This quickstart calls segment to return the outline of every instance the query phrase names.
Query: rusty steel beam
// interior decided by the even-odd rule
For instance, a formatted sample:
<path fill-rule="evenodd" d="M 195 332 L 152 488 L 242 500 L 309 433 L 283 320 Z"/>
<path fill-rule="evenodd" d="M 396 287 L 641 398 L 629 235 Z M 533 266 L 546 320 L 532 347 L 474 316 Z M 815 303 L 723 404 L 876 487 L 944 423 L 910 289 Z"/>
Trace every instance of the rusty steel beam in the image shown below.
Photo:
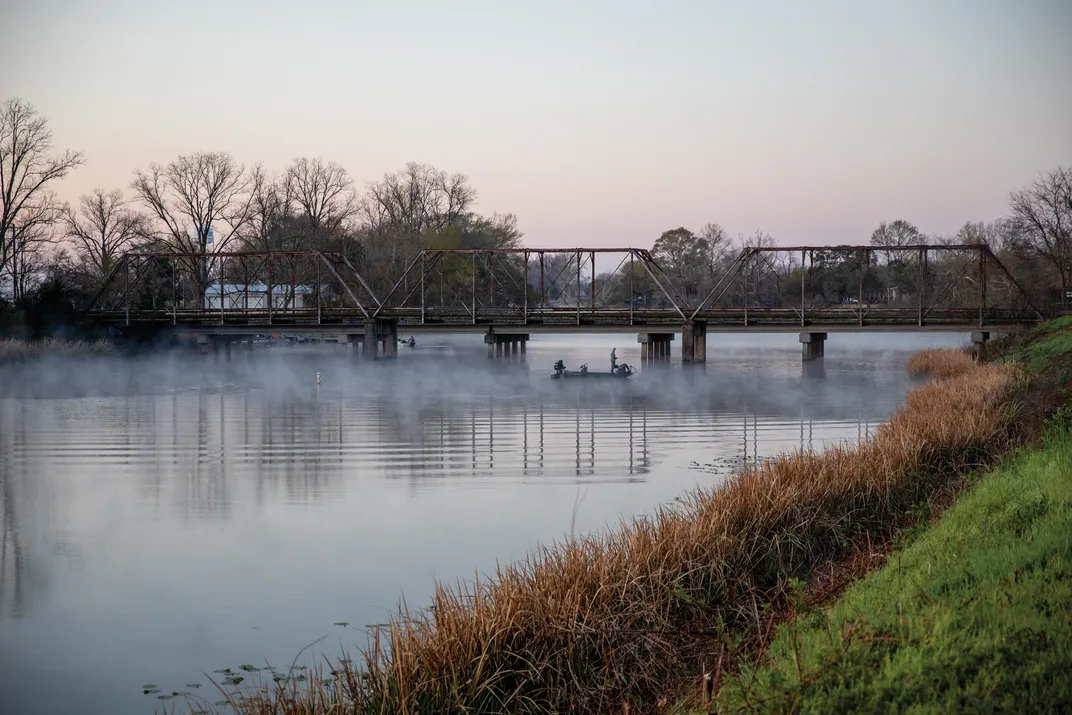
<path fill-rule="evenodd" d="M 628 257 L 629 279 L 628 322 L 646 323 L 635 316 L 635 265 L 638 259 L 645 273 L 673 308 L 642 310 L 653 318 L 664 312 L 684 320 L 718 314 L 724 309 L 711 307 L 742 279 L 751 291 L 754 277 L 757 300 L 766 275 L 753 275 L 749 267 L 760 254 L 801 254 L 801 305 L 791 310 L 801 325 L 826 317 L 827 308 L 819 306 L 815 292 L 815 253 L 862 256 L 856 306 L 851 310 L 855 324 L 862 328 L 865 317 L 892 310 L 865 306 L 865 282 L 872 268 L 872 254 L 919 254 L 919 305 L 915 308 L 917 325 L 953 314 L 938 307 L 949 292 L 962 284 L 974 260 L 964 264 L 953 281 L 931 275 L 930 252 L 977 253 L 980 284 L 973 307 L 975 324 L 982 326 L 1001 309 L 988 307 L 988 281 L 998 274 L 1006 279 L 1039 317 L 1029 295 L 985 244 L 928 245 L 914 244 L 902 246 L 845 245 L 749 247 L 736 255 L 707 295 L 693 308 L 647 248 L 609 248 L 422 249 L 380 301 L 362 276 L 341 252 L 308 251 L 132 252 L 122 255 L 84 312 L 108 313 L 96 305 L 122 272 L 125 285 L 119 291 L 125 322 L 156 312 L 134 310 L 129 301 L 139 284 L 157 283 L 155 270 L 145 274 L 154 261 L 167 260 L 174 273 L 170 322 L 175 325 L 190 309 L 180 310 L 175 292 L 178 277 L 193 275 L 202 276 L 205 262 L 220 268 L 231 260 L 243 261 L 240 265 L 231 263 L 232 271 L 241 269 L 248 285 L 252 259 L 256 274 L 267 266 L 269 304 L 267 310 L 269 324 L 277 317 L 272 296 L 274 258 L 291 267 L 289 279 L 293 298 L 301 258 L 309 258 L 318 276 L 325 267 L 364 317 L 399 317 L 412 297 L 419 290 L 421 322 L 437 319 L 442 307 L 428 305 L 427 281 L 438 262 L 440 277 L 440 302 L 444 303 L 443 259 L 447 255 L 470 256 L 471 297 L 464 288 L 450 287 L 454 298 L 460 298 L 469 322 L 474 325 L 493 311 L 498 315 L 514 314 L 523 322 L 563 311 L 547 307 L 548 276 L 552 286 L 573 269 L 577 303 L 567 308 L 575 326 L 606 315 L 607 293 L 614 283 L 596 281 L 596 254 L 618 254 L 623 256 L 614 272 L 620 272 Z M 753 307 L 751 296 L 745 295 L 744 312 L 746 323 L 775 315 L 782 307 Z M 529 299 L 529 261 L 533 254 L 539 257 L 539 299 L 534 307 Z M 487 309 L 478 302 L 477 257 L 488 274 Z M 551 277 L 546 274 L 546 254 L 569 256 Z M 318 321 L 337 309 L 324 306 L 318 279 L 316 306 Z M 581 300 L 582 270 L 590 262 L 589 301 Z M 233 319 L 241 312 L 253 315 L 254 311 L 225 310 L 223 294 L 218 320 Z M 347 279 L 353 277 L 371 301 L 363 301 Z M 516 256 L 521 265 L 496 261 L 495 256 Z M 411 287 L 405 284 L 409 274 L 419 272 L 421 279 Z M 198 296 L 196 312 L 205 315 L 203 296 Z M 514 269 L 521 273 L 523 286 L 518 286 Z M 989 262 L 996 264 L 997 273 L 986 270 Z M 519 300 L 511 291 L 515 288 L 524 292 Z M 399 304 L 396 297 L 403 291 L 406 295 Z M 935 281 L 933 298 L 928 284 Z M 496 300 L 510 305 L 494 306 Z M 348 276 L 339 274 L 344 265 Z M 502 276 L 495 274 L 501 264 Z M 812 286 L 810 302 L 807 287 Z"/>

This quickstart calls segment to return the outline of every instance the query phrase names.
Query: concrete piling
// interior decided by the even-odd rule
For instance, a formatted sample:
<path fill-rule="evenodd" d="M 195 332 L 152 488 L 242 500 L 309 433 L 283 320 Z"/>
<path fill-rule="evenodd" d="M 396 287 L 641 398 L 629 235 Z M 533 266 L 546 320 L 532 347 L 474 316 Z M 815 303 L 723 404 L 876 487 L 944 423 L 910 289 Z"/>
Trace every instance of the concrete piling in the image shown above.
<path fill-rule="evenodd" d="M 501 359 L 507 361 L 523 361 L 526 353 L 526 344 L 530 337 L 529 334 L 505 333 L 497 333 L 490 331 L 484 335 L 484 341 L 487 346 L 489 359 Z"/>
<path fill-rule="evenodd" d="M 799 335 L 799 340 L 802 345 L 802 361 L 805 362 L 822 359 L 825 354 L 825 342 L 827 338 L 827 333 L 823 332 L 801 332 Z"/>
<path fill-rule="evenodd" d="M 670 362 L 671 352 L 670 344 L 676 335 L 671 332 L 665 333 L 638 333 L 637 342 L 641 344 L 641 359 L 642 365 L 647 363 L 658 364 L 666 364 Z"/>

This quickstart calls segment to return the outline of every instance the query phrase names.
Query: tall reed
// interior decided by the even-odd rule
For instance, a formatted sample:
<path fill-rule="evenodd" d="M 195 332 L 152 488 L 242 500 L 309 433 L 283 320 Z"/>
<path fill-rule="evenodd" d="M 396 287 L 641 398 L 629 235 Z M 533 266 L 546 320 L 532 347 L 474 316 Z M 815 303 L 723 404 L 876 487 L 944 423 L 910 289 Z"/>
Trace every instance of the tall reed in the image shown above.
<path fill-rule="evenodd" d="M 103 340 L 87 341 L 67 341 L 50 338 L 34 341 L 28 341 L 8 338 L 0 340 L 0 362 L 40 358 L 51 355 L 69 355 L 106 354 L 114 352 L 114 346 L 111 342 Z"/>
<path fill-rule="evenodd" d="M 763 618 L 762 611 L 777 601 L 790 577 L 807 578 L 815 568 L 843 555 L 850 544 L 876 531 L 888 532 L 910 508 L 942 487 L 957 470 L 975 467 L 1008 448 L 1017 438 L 1016 367 L 971 364 L 968 369 L 913 390 L 893 417 L 863 444 L 838 446 L 820 453 L 796 452 L 754 467 L 720 488 L 689 493 L 681 505 L 628 521 L 608 533 L 560 542 L 521 562 L 500 566 L 489 579 L 457 586 L 437 585 L 430 608 L 413 614 L 402 607 L 386 629 L 373 634 L 361 668 L 342 663 L 337 681 L 329 689 L 281 687 L 267 695 L 251 693 L 240 709 L 247 714 L 401 713 L 615 712 L 624 699 L 649 706 L 677 679 L 715 657 L 719 641 L 737 637 Z"/>
<path fill-rule="evenodd" d="M 908 372 L 913 375 L 925 375 L 937 378 L 951 377 L 963 374 L 969 371 L 974 367 L 975 361 L 970 353 L 965 350 L 961 350 L 945 348 L 931 348 L 914 353 L 909 359 L 907 365 Z"/>

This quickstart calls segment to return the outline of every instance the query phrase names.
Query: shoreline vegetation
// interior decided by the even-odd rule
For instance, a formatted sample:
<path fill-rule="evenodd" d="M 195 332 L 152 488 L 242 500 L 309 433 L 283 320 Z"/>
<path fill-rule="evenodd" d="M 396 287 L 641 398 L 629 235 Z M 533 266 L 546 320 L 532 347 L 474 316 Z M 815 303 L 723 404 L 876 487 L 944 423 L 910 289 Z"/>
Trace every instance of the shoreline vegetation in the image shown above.
<path fill-rule="evenodd" d="M 908 544 L 891 554 L 883 567 L 863 577 L 829 608 L 800 607 L 778 630 L 768 648 L 726 678 L 713 701 L 684 710 L 689 713 L 792 712 L 808 713 L 914 711 L 919 708 L 945 712 L 1069 712 L 1072 707 L 1072 600 L 1072 413 L 1066 411 L 1049 426 L 1040 446 L 1017 451 L 998 468 L 970 481 L 967 491 L 936 521 L 901 537 Z"/>
<path fill-rule="evenodd" d="M 833 603 L 798 599 L 770 642 L 727 676 L 721 687 L 678 711 L 692 714 L 742 712 L 863 712 L 931 710 L 989 712 L 1068 712 L 1072 707 L 1072 688 L 1066 674 L 1072 669 L 1072 318 L 1062 318 L 997 343 L 1002 357 L 1022 364 L 1031 380 L 1019 397 L 1046 418 L 1039 437 L 1006 455 L 991 472 L 968 474 L 957 489 L 962 494 L 948 509 L 897 535 L 897 548 L 878 556 L 881 568 L 871 570 Z M 920 358 L 920 365 L 933 363 L 934 357 Z"/>
<path fill-rule="evenodd" d="M 913 390 L 893 416 L 862 444 L 836 446 L 820 453 L 793 452 L 746 471 L 719 488 L 698 490 L 647 517 L 635 518 L 606 533 L 561 541 L 518 563 L 502 565 L 488 578 L 452 586 L 439 583 L 429 608 L 412 613 L 404 603 L 385 626 L 373 630 L 360 659 L 329 662 L 305 679 L 275 678 L 275 683 L 248 682 L 220 691 L 242 715 L 317 715 L 329 713 L 673 712 L 700 690 L 708 697 L 730 697 L 719 681 L 729 681 L 781 634 L 802 591 L 825 591 L 828 604 L 855 578 L 879 566 L 906 529 L 925 528 L 927 517 L 952 502 L 968 483 L 964 474 L 979 474 L 1037 436 L 1043 428 L 1042 402 L 1058 400 L 1038 376 L 1037 354 L 1056 355 L 1072 333 L 1072 319 L 1057 320 L 1001 345 L 1003 360 L 979 363 L 963 350 L 924 351 L 908 368 L 933 380 Z M 1039 337 L 1053 333 L 1057 348 Z M 1016 347 L 1034 341 L 1030 351 Z"/>
<path fill-rule="evenodd" d="M 49 338 L 38 340 L 25 340 L 14 338 L 0 338 L 0 364 L 40 359 L 47 357 L 62 357 L 86 355 L 106 355 L 115 353 L 116 349 L 112 342 L 105 340 L 77 340 L 71 341 Z"/>

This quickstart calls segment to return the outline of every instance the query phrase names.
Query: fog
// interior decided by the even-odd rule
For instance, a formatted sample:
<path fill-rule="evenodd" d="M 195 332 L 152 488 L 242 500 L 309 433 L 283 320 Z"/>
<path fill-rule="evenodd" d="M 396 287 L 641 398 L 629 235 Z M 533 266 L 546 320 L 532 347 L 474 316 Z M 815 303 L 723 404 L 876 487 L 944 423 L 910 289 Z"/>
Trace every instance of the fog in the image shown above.
<path fill-rule="evenodd" d="M 329 656 L 364 642 L 364 625 L 382 621 L 403 594 L 414 608 L 427 603 L 434 581 L 467 578 L 572 533 L 590 533 L 667 504 L 691 488 L 716 486 L 742 465 L 783 452 L 863 439 L 893 411 L 913 384 L 903 369 L 911 349 L 964 343 L 961 335 L 831 335 L 821 370 L 803 366 L 795 335 L 709 335 L 706 366 L 641 365 L 635 336 L 532 336 L 524 363 L 489 360 L 480 336 L 418 335 L 416 349 L 400 348 L 397 360 L 362 361 L 347 357 L 341 344 L 233 347 L 230 361 L 177 346 L 134 355 L 46 360 L 0 367 L 0 691 L 18 712 L 149 713 L 158 702 L 139 687 L 153 682 L 169 693 L 195 681 L 211 688 L 201 672 L 247 663 L 288 662 L 304 644 L 330 633 L 315 653 Z M 639 371 L 629 380 L 551 381 L 554 361 L 607 372 L 611 349 Z"/>
<path fill-rule="evenodd" d="M 400 347 L 398 358 L 372 361 L 347 356 L 343 343 L 315 343 L 247 346 L 236 342 L 228 360 L 223 352 L 202 354 L 192 345 L 144 351 L 138 354 L 47 359 L 0 367 L 0 396 L 39 399 L 158 394 L 176 390 L 257 390 L 286 401 L 328 400 L 342 396 L 384 400 L 384 407 L 400 415 L 418 415 L 431 406 L 462 409 L 477 399 L 517 399 L 516 408 L 534 400 L 563 405 L 625 403 L 680 410 L 741 407 L 769 415 L 795 414 L 803 404 L 827 416 L 856 401 L 874 386 L 902 376 L 868 373 L 858 367 L 933 345 L 957 346 L 967 343 L 959 334 L 830 334 L 825 361 L 802 366 L 795 335 L 709 335 L 707 364 L 681 366 L 677 339 L 670 364 L 641 365 L 640 351 L 632 335 L 575 337 L 562 335 L 533 336 L 525 361 L 489 359 L 480 336 L 420 335 L 415 348 Z M 630 380 L 561 383 L 550 379 L 555 359 L 563 359 L 570 370 L 587 362 L 591 371 L 609 371 L 610 349 L 616 349 L 618 360 L 639 369 Z"/>

